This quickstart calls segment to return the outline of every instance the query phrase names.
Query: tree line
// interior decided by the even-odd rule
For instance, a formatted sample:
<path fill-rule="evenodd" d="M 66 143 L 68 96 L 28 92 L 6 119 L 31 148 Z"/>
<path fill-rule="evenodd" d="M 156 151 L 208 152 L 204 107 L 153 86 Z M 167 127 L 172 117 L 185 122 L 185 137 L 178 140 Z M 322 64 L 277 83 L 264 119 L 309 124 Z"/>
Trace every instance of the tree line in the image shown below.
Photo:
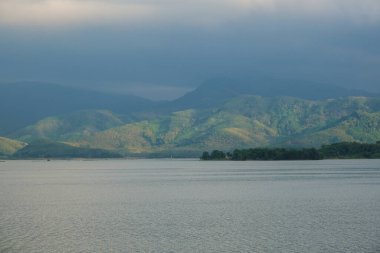
<path fill-rule="evenodd" d="M 200 158 L 202 160 L 231 160 L 235 161 L 254 160 L 310 160 L 333 159 L 365 158 L 380 158 L 380 141 L 373 144 L 352 142 L 344 142 L 327 145 L 323 145 L 320 149 L 312 148 L 293 149 L 279 148 L 260 148 L 236 149 L 231 152 L 224 152 L 219 150 L 215 150 L 210 153 L 205 151 Z"/>

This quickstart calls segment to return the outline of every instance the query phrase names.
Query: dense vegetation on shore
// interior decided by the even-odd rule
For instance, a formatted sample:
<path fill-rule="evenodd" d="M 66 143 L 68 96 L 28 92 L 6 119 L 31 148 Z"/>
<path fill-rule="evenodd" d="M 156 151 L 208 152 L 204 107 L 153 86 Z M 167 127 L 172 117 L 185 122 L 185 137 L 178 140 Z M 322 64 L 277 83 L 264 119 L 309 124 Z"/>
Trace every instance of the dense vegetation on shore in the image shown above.
<path fill-rule="evenodd" d="M 319 149 L 319 153 L 325 158 L 329 159 L 338 158 L 338 159 L 343 158 L 365 158 L 369 159 L 374 158 L 380 158 L 380 141 L 378 141 L 374 144 L 370 144 L 353 142 L 349 143 L 345 142 L 332 144 L 328 145 L 324 145 Z"/>
<path fill-rule="evenodd" d="M 320 149 L 310 148 L 296 149 L 274 148 L 262 148 L 236 149 L 231 152 L 226 152 L 215 150 L 210 153 L 208 152 L 203 152 L 200 160 L 232 160 L 236 161 L 251 160 L 304 160 L 337 159 L 364 158 L 380 158 L 380 140 L 377 143 L 373 144 L 350 142 L 344 142 L 327 145 L 323 145 Z"/>

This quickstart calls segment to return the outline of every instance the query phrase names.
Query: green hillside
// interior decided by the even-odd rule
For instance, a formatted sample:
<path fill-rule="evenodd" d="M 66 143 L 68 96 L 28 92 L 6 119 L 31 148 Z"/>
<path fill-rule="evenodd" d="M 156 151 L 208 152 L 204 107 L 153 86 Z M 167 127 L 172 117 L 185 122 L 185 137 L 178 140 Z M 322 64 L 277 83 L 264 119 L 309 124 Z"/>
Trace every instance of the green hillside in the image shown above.
<path fill-rule="evenodd" d="M 325 144 L 341 142 L 367 142 L 372 143 L 380 139 L 380 112 L 369 113 L 369 112 L 358 111 L 351 114 L 314 132 L 303 134 L 299 136 L 292 136 L 283 143 L 289 146 L 312 146 L 317 147 Z"/>
<path fill-rule="evenodd" d="M 287 147 L 318 147 L 324 144 L 346 141 L 366 142 L 373 143 L 380 139 L 380 98 L 353 97 L 315 101 L 289 97 L 263 97 L 246 95 L 231 99 L 219 106 L 213 108 L 197 109 L 191 109 L 158 116 L 151 115 L 149 120 L 142 120 L 124 124 L 120 117 L 106 111 L 83 111 L 69 115 L 49 118 L 40 121 L 36 124 L 28 127 L 12 136 L 22 140 L 29 140 L 42 137 L 58 141 L 64 141 L 80 147 L 104 149 L 118 152 L 124 155 L 141 155 L 154 154 L 164 156 L 172 155 L 187 156 L 199 155 L 203 150 L 231 150 L 237 148 L 247 148 L 268 146 Z"/>
<path fill-rule="evenodd" d="M 31 143 L 20 149 L 13 154 L 11 158 L 24 159 L 29 159 L 52 158 L 117 158 L 122 157 L 118 154 L 110 151 L 99 149 L 82 148 L 69 145 L 65 143 L 55 142 L 47 140 L 36 140 Z"/>
<path fill-rule="evenodd" d="M 107 110 L 83 110 L 63 115 L 45 118 L 39 121 L 35 124 L 27 127 L 11 134 L 10 137 L 17 137 L 17 139 L 25 141 L 31 141 L 35 139 L 67 140 L 82 138 L 96 132 L 119 126 L 123 125 L 124 123 L 123 119 L 119 116 Z"/>
<path fill-rule="evenodd" d="M 305 160 L 336 159 L 380 159 L 380 140 L 379 142 L 368 144 L 369 143 L 347 142 L 343 142 L 326 145 L 322 145 L 320 149 L 312 148 L 308 148 L 296 149 L 292 148 L 288 149 L 282 148 L 260 148 L 236 149 L 230 152 L 225 152 L 218 150 L 214 150 L 211 152 L 205 151 L 200 158 L 202 160 L 233 160 L 237 161 L 254 160 Z"/>
<path fill-rule="evenodd" d="M 18 150 L 24 147 L 25 145 L 23 142 L 17 141 L 2 137 L 0 137 L 0 157 L 2 157 L 7 156 L 12 154 Z"/>

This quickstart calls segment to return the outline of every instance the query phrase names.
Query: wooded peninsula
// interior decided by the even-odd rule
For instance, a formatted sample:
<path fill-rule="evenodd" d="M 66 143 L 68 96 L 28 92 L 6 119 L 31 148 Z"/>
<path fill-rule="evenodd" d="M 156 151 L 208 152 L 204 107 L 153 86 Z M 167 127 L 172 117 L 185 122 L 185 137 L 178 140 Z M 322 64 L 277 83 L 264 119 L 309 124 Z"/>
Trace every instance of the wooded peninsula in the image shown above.
<path fill-rule="evenodd" d="M 373 159 L 380 158 L 380 141 L 375 142 L 377 143 L 372 144 L 352 142 L 344 142 L 327 145 L 322 145 L 320 149 L 312 148 L 295 149 L 277 148 L 260 148 L 240 149 L 236 149 L 231 152 L 224 152 L 219 150 L 215 150 L 210 153 L 205 151 L 200 158 L 202 160 L 230 160 L 234 161 L 255 160 L 262 160 L 266 161 L 271 160 L 311 160 L 334 159 L 358 159 L 362 158 L 369 159 Z"/>

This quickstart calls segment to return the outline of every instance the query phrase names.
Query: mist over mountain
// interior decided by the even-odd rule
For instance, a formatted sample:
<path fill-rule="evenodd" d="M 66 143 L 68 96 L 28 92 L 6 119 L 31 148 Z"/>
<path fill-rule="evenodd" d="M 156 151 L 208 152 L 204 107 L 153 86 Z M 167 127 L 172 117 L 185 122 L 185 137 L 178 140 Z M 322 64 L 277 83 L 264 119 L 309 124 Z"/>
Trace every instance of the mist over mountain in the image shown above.
<path fill-rule="evenodd" d="M 314 85 L 332 84 L 347 89 L 361 89 L 380 93 L 380 28 L 380 2 L 376 0 L 349 1 L 345 0 L 260 0 L 190 1 L 80 0 L 0 0 L 0 82 L 13 82 L 23 80 L 35 80 L 50 83 L 58 83 L 78 88 L 111 92 L 136 94 L 156 100 L 173 99 L 187 91 L 198 88 L 202 81 L 224 76 L 239 80 L 243 76 L 251 86 L 256 86 L 258 81 L 264 81 L 256 75 L 271 77 L 267 84 L 278 88 L 274 83 L 284 80 Z M 281 95 L 299 96 L 293 88 L 291 93 L 283 91 Z M 266 90 L 255 90 L 257 95 L 267 95 Z M 235 79 L 234 86 L 239 86 Z"/>
<path fill-rule="evenodd" d="M 329 99 L 352 96 L 374 96 L 378 95 L 375 93 L 357 89 L 349 89 L 335 85 L 299 80 L 295 80 L 279 79 L 262 76 L 260 76 L 253 78 L 241 79 L 235 78 L 217 78 L 208 80 L 203 83 L 198 88 L 171 102 L 170 106 L 178 109 L 191 108 L 195 107 L 197 108 L 208 107 L 218 105 L 229 99 L 242 95 L 256 95 L 266 97 L 286 96 L 314 100 L 318 100 Z"/>
<path fill-rule="evenodd" d="M 0 134 L 5 134 L 33 123 L 42 118 L 59 114 L 63 114 L 75 111 L 89 109 L 106 109 L 111 110 L 117 113 L 124 114 L 143 110 L 151 106 L 152 102 L 146 99 L 130 95 L 122 95 L 105 93 L 46 83 L 30 82 L 19 82 L 15 83 L 6 83 L 0 84 Z"/>

